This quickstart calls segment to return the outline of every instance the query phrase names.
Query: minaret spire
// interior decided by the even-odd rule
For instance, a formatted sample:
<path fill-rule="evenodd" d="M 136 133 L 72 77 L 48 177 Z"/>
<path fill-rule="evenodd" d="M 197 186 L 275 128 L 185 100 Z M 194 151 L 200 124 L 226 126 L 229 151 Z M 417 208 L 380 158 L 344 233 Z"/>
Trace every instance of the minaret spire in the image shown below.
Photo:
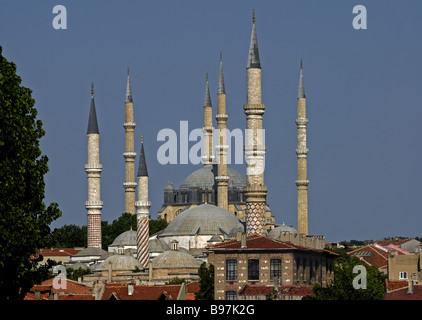
<path fill-rule="evenodd" d="M 259 56 L 258 43 L 255 24 L 255 11 L 253 11 L 253 23 L 250 42 L 250 46 L 249 51 L 247 68 L 261 68 L 261 66 Z"/>
<path fill-rule="evenodd" d="M 265 111 L 265 106 L 262 102 L 261 77 L 261 66 L 259 58 L 258 47 L 255 25 L 255 14 L 253 14 L 253 22 L 248 60 L 246 69 L 247 75 L 247 104 L 243 106 L 246 117 L 246 140 L 245 151 L 246 165 L 247 185 L 244 192 L 246 199 L 246 216 L 246 227 L 248 235 L 262 235 L 266 233 L 266 204 L 267 188 L 264 184 L 265 150 L 264 140 L 263 119 L 263 115 Z"/>
<path fill-rule="evenodd" d="M 143 138 L 143 134 L 141 137 L 141 148 L 140 155 L 137 178 L 138 178 L 138 200 L 135 204 L 137 211 L 137 260 L 141 263 L 144 268 L 148 268 L 149 258 L 149 217 L 150 219 L 149 210 L 151 204 L 148 198 L 148 175 L 145 157 Z"/>
<path fill-rule="evenodd" d="M 301 65 L 297 104 L 297 117 L 296 121 L 297 127 L 297 147 L 296 151 L 297 157 L 297 167 L 298 177 L 296 181 L 297 189 L 297 207 L 298 233 L 301 234 L 308 235 L 308 189 L 309 181 L 307 178 L 307 156 L 308 152 L 307 143 L 307 137 L 306 128 L 308 121 L 306 117 L 306 101 L 303 81 L 302 60 Z"/>
<path fill-rule="evenodd" d="M 100 176 L 102 169 L 102 165 L 100 164 L 99 137 L 99 133 L 96 114 L 94 96 L 94 86 L 92 82 L 91 89 L 91 102 L 87 134 L 87 158 L 88 162 L 85 166 L 85 170 L 87 174 L 88 192 L 88 200 L 84 203 L 87 210 L 87 247 L 101 248 L 101 212 L 103 205 L 100 195 Z"/>
<path fill-rule="evenodd" d="M 89 117 L 88 124 L 87 133 L 94 133 L 99 134 L 99 132 L 97 118 L 95 106 L 94 95 L 94 85 L 92 81 L 91 88 L 91 101 Z"/>
<path fill-rule="evenodd" d="M 213 145 L 212 136 L 214 128 L 212 122 L 212 107 L 209 87 L 208 74 L 206 74 L 206 88 L 205 92 L 204 111 L 204 125 L 202 129 L 204 134 L 204 143 L 202 161 L 203 159 L 204 166 L 211 166 L 213 162 Z"/>
<path fill-rule="evenodd" d="M 125 121 L 123 126 L 125 130 L 125 151 L 123 155 L 125 159 L 125 181 L 123 184 L 125 191 L 125 211 L 134 215 L 136 210 L 135 205 L 135 191 L 137 184 L 135 181 L 135 163 L 136 153 L 134 150 L 134 130 L 136 126 L 134 120 L 133 103 L 131 87 L 130 82 L 130 78 L 129 69 L 128 67 L 127 84 L 125 102 Z"/>
<path fill-rule="evenodd" d="M 125 102 L 133 102 L 132 93 L 130 82 L 130 72 L 128 67 L 127 84 L 126 93 Z"/>
<path fill-rule="evenodd" d="M 302 60 L 301 59 L 300 70 L 300 76 L 298 92 L 298 98 L 305 98 L 305 92 L 303 76 L 302 64 Z"/>
<path fill-rule="evenodd" d="M 227 149 L 228 151 L 227 138 L 226 125 L 228 117 L 226 110 L 226 94 L 224 86 L 223 67 L 222 59 L 222 55 L 220 52 L 220 65 L 219 84 L 217 94 L 217 113 L 216 117 L 218 128 L 218 145 L 216 146 L 216 150 L 218 154 L 218 176 L 215 178 L 217 182 L 217 203 L 219 207 L 228 210 L 228 182 L 230 178 L 227 172 Z"/>
<path fill-rule="evenodd" d="M 224 82 L 223 67 L 222 57 L 222 53 L 220 53 L 220 69 L 219 78 L 218 89 L 217 94 L 225 94 L 225 86 Z"/>

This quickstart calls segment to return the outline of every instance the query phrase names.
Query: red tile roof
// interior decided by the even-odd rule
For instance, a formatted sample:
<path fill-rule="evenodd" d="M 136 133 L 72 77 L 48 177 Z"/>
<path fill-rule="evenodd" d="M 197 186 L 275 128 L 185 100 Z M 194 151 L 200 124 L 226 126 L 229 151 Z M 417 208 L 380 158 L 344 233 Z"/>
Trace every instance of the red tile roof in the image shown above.
<path fill-rule="evenodd" d="M 289 249 L 302 250 L 310 250 L 314 251 L 325 252 L 332 254 L 335 254 L 330 251 L 314 249 L 312 248 L 295 245 L 293 243 L 274 239 L 270 238 L 266 236 L 252 236 L 247 238 L 246 247 L 243 248 L 241 245 L 241 241 L 238 241 L 234 239 L 223 242 L 207 247 L 210 251 L 218 251 L 232 249 L 257 250 L 263 250 L 280 249 L 285 250 Z"/>
<path fill-rule="evenodd" d="M 407 293 L 408 291 L 408 286 L 397 289 L 387 293 L 386 294 L 384 299 L 387 300 L 422 300 L 422 285 L 416 285 L 416 283 L 413 287 L 413 293 L 411 294 Z"/>
<path fill-rule="evenodd" d="M 393 291 L 401 288 L 408 287 L 408 281 L 406 280 L 390 280 L 386 279 L 385 282 L 385 284 L 387 292 Z"/>
<path fill-rule="evenodd" d="M 39 255 L 40 253 L 43 257 L 56 256 L 72 256 L 76 254 L 82 250 L 83 249 L 65 248 L 52 248 L 50 249 L 39 249 Z"/>
<path fill-rule="evenodd" d="M 160 299 L 171 300 L 176 300 L 179 294 L 182 284 L 174 285 L 148 286 L 149 285 L 133 285 L 134 289 L 132 295 L 128 295 L 128 283 L 107 283 L 105 286 L 104 292 L 101 300 L 108 300 L 114 298 L 118 300 L 156 300 Z"/>
<path fill-rule="evenodd" d="M 77 296 L 80 295 L 92 295 L 92 288 L 84 284 L 81 284 L 75 281 L 68 279 L 66 281 L 66 288 L 61 288 L 61 282 L 59 282 L 60 288 L 54 288 L 53 284 L 54 278 L 45 281 L 38 285 L 34 285 L 30 290 L 25 297 L 25 300 L 39 300 L 35 296 L 35 292 L 39 291 L 40 295 L 40 299 L 49 299 L 50 295 L 55 293 L 59 294 L 60 300 L 62 300 L 62 297 L 69 295 Z M 78 300 L 74 298 L 73 300 Z"/>

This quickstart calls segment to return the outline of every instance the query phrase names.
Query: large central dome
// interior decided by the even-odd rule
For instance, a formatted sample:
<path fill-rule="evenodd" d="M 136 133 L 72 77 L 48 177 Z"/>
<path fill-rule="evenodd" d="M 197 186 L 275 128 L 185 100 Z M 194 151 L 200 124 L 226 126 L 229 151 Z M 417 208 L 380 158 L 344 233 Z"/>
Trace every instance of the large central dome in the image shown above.
<path fill-rule="evenodd" d="M 233 228 L 237 226 L 240 221 L 237 217 L 228 211 L 212 205 L 207 204 L 203 204 L 184 211 L 174 218 L 163 232 L 158 237 L 177 236 L 208 235 L 215 235 L 228 234 Z"/>
<path fill-rule="evenodd" d="M 217 173 L 217 165 L 210 166 L 204 167 L 195 171 L 188 176 L 180 185 L 180 189 L 190 189 L 193 187 L 197 187 L 203 190 L 216 188 L 216 183 L 215 178 L 218 174 Z M 227 167 L 227 173 L 230 179 L 227 186 L 237 188 L 243 189 L 246 185 L 246 178 L 242 174 L 235 170 Z"/>

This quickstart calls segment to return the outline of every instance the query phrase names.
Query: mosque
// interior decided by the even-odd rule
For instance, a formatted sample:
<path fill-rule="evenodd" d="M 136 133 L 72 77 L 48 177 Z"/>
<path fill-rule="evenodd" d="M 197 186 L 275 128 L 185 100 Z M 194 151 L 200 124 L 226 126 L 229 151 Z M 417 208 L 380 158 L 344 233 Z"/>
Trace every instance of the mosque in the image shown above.
<path fill-rule="evenodd" d="M 215 116 L 218 132 L 218 144 L 213 146 L 213 110 L 207 76 L 205 93 L 203 130 L 204 142 L 203 167 L 192 172 L 176 189 L 170 181 L 164 190 L 164 202 L 158 213 L 158 217 L 169 221 L 167 228 L 153 235 L 149 235 L 150 207 L 146 156 L 142 137 L 136 178 L 135 161 L 137 155 L 134 149 L 134 107 L 129 72 L 125 100 L 125 151 L 123 155 L 125 160 L 125 212 L 137 215 L 137 230 L 129 230 L 118 236 L 106 251 L 101 246 L 101 210 L 103 206 L 100 193 L 101 166 L 99 144 L 100 138 L 95 106 L 93 85 L 91 89 L 91 101 L 87 133 L 88 159 L 85 169 L 87 174 L 88 198 L 85 204 L 87 211 L 87 248 L 71 258 L 71 264 L 81 263 L 91 268 L 93 274 L 85 276 L 84 282 L 98 280 L 115 281 L 132 280 L 152 282 L 166 281 L 177 276 L 191 280 L 198 279 L 197 271 L 200 264 L 207 261 L 206 248 L 227 241 L 240 241 L 243 234 L 249 237 L 266 237 L 312 249 L 324 249 L 324 236 L 312 236 L 308 234 L 308 214 L 307 191 L 309 182 L 307 178 L 306 103 L 302 67 L 301 63 L 297 105 L 298 117 L 296 121 L 298 142 L 296 151 L 298 164 L 297 193 L 297 230 L 291 226 L 277 225 L 266 200 L 268 189 L 264 183 L 264 163 L 266 149 L 262 138 L 263 118 L 266 106 L 262 103 L 261 84 L 261 68 L 254 14 L 246 69 L 247 75 L 247 100 L 243 107 L 246 118 L 246 128 L 255 134 L 247 138 L 244 150 L 246 161 L 246 176 L 227 166 L 227 139 L 226 132 L 228 116 L 226 112 L 226 95 L 223 71 L 223 61 L 220 53 L 220 67 L 217 97 L 217 111 Z"/>

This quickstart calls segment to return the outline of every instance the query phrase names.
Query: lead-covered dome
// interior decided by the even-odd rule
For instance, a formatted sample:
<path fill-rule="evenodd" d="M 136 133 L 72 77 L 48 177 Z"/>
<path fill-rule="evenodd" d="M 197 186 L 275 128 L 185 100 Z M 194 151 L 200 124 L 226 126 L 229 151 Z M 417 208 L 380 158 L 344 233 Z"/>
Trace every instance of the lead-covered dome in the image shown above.
<path fill-rule="evenodd" d="M 105 271 L 103 270 L 108 270 L 110 264 L 111 264 L 112 270 L 115 271 L 127 271 L 134 270 L 137 268 L 141 269 L 143 268 L 141 263 L 136 259 L 132 256 L 122 254 L 118 254 L 109 257 L 101 263 L 96 270 Z"/>
<path fill-rule="evenodd" d="M 166 268 L 181 268 L 179 269 L 188 268 L 193 268 L 196 270 L 198 269 L 201 263 L 200 261 L 196 259 L 191 255 L 187 253 L 176 250 L 170 250 L 166 251 L 153 259 L 152 262 L 152 267 L 161 269 Z"/>
<path fill-rule="evenodd" d="M 217 165 L 210 166 L 204 167 L 195 171 L 188 176 L 181 184 L 179 189 L 185 189 L 198 188 L 202 190 L 211 189 L 215 188 L 216 186 L 215 176 L 217 176 Z M 228 185 L 231 187 L 243 189 L 246 185 L 246 178 L 242 174 L 235 170 L 231 168 L 227 168 L 227 174 L 230 178 Z"/>
<path fill-rule="evenodd" d="M 278 226 L 273 229 L 268 233 L 268 237 L 275 239 L 279 239 L 281 233 L 284 232 L 282 233 L 286 232 L 294 234 L 298 233 L 296 229 L 291 226 L 283 224 Z"/>
<path fill-rule="evenodd" d="M 112 247 L 129 246 L 136 246 L 136 244 L 137 232 L 133 230 L 129 230 L 129 231 L 124 232 L 118 236 L 117 236 L 113 242 L 110 246 Z"/>
<path fill-rule="evenodd" d="M 213 205 L 203 204 L 185 210 L 172 220 L 165 230 L 158 237 L 179 236 L 204 235 L 215 235 L 228 234 L 233 228 L 237 226 L 240 221 L 235 215 L 228 211 Z"/>

